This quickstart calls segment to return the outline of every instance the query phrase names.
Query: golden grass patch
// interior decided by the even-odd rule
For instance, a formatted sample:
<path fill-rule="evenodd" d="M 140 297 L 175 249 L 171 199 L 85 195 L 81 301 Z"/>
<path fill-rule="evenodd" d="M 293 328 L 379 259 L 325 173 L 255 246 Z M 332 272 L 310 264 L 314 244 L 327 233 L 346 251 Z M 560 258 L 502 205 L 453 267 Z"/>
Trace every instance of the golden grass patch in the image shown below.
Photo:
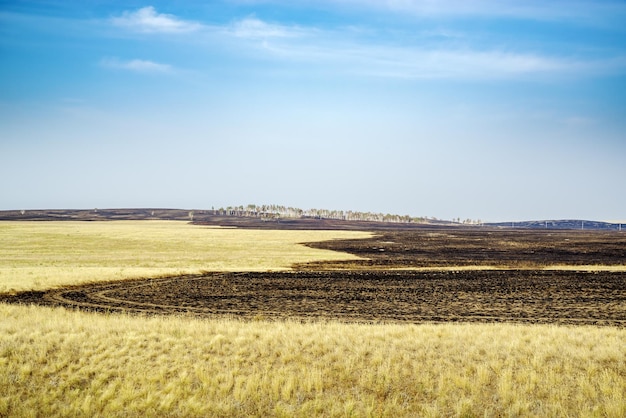
<path fill-rule="evenodd" d="M 621 328 L 567 327 L 499 324 L 376 325 L 327 322 L 242 322 L 234 319 L 202 320 L 183 317 L 146 317 L 92 314 L 53 308 L 0 305 L 0 416 L 337 416 L 575 416 L 622 417 L 626 415 L 626 330 Z"/>
<path fill-rule="evenodd" d="M 368 233 L 345 231 L 313 231 L 255 230 L 198 226 L 178 221 L 132 221 L 86 222 L 65 221 L 61 222 L 0 222 L 0 292 L 34 290 L 95 281 L 118 280 L 129 278 L 164 276 L 205 271 L 261 271 L 290 269 L 291 264 L 319 260 L 349 260 L 358 258 L 349 254 L 309 248 L 299 243 L 330 240 L 336 238 L 364 238 L 372 235 Z"/>

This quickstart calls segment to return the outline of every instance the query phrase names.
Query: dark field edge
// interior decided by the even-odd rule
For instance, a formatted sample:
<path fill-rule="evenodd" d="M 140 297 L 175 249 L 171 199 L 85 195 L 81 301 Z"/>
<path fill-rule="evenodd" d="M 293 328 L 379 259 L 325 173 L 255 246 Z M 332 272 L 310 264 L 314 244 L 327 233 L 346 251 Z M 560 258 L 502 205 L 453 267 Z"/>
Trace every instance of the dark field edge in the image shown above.
<path fill-rule="evenodd" d="M 548 231 L 466 227 L 459 228 L 439 225 L 405 224 L 401 228 L 385 223 L 315 219 L 283 220 L 267 220 L 230 216 L 198 224 L 270 229 L 351 229 L 374 233 L 373 237 L 368 239 L 336 240 L 305 244 L 309 246 L 354 254 L 365 259 L 353 261 L 305 263 L 293 265 L 294 271 L 288 273 L 295 277 L 299 274 L 362 277 L 369 274 L 379 275 L 416 274 L 422 276 L 442 274 L 457 274 L 469 277 L 480 273 L 468 271 L 399 273 L 397 268 L 483 266 L 496 267 L 500 270 L 483 270 L 489 274 L 502 274 L 510 276 L 534 274 L 541 275 L 550 274 L 541 268 L 552 264 L 575 265 L 626 265 L 626 235 L 615 231 Z M 441 316 L 433 315 L 407 320 L 400 317 L 377 319 L 334 317 L 330 315 L 315 317 L 298 315 L 296 311 L 288 314 L 238 312 L 200 314 L 182 306 L 164 308 L 157 305 L 148 308 L 137 308 L 137 303 L 124 307 L 124 300 L 119 301 L 120 306 L 91 303 L 88 294 L 99 289 L 133 287 L 166 281 L 193 281 L 211 275 L 220 275 L 226 277 L 244 277 L 253 274 L 265 274 L 267 279 L 283 277 L 285 273 L 207 273 L 202 274 L 103 282 L 70 286 L 42 291 L 32 291 L 0 295 L 0 302 L 49 306 L 65 306 L 66 308 L 105 313 L 121 312 L 145 315 L 185 315 L 218 318 L 237 318 L 243 320 L 328 320 L 346 322 L 415 322 L 419 323 L 438 322 L 488 322 L 545 323 L 581 325 L 580 319 L 546 318 L 475 317 L 471 318 L 452 315 Z M 602 275 L 620 280 L 612 299 L 607 302 L 618 309 L 617 317 L 591 319 L 583 324 L 623 326 L 626 319 L 626 272 L 601 272 Z M 599 273 L 580 271 L 566 271 L 558 274 L 574 277 Z M 511 241 L 522 247 L 512 249 L 500 244 Z M 106 218 L 123 220 L 124 213 L 114 212 L 123 218 Z M 179 216 L 188 216 L 187 210 Z M 585 296 L 579 297 L 583 303 Z"/>
<path fill-rule="evenodd" d="M 490 230 L 474 229 L 441 228 L 432 230 L 411 230 L 401 229 L 376 231 L 371 229 L 372 237 L 357 239 L 339 239 L 302 244 L 312 248 L 348 253 L 361 258 L 357 260 L 346 260 L 297 263 L 292 266 L 294 270 L 380 270 L 406 268 L 448 268 L 473 266 L 506 269 L 521 269 L 540 270 L 553 266 L 626 266 L 626 234 L 612 231 L 586 231 L 554 230 L 550 231 L 497 229 Z"/>
<path fill-rule="evenodd" d="M 0 303 L 62 307 L 90 312 L 135 314 L 140 316 L 177 315 L 201 318 L 225 318 L 246 321 L 271 321 L 290 320 L 304 322 L 329 321 L 378 324 L 391 323 L 496 323 L 613 326 L 626 327 L 626 272 L 569 272 L 517 270 L 484 270 L 480 271 L 465 271 L 403 272 L 381 271 L 340 272 L 336 271 L 284 272 L 206 273 L 148 279 L 136 279 L 70 286 L 42 291 L 31 291 L 0 295 Z M 198 284 L 204 281 L 214 287 L 215 294 L 209 294 L 200 286 L 200 299 L 219 304 L 225 300 L 235 303 L 226 308 L 207 305 L 202 308 L 184 305 L 198 296 Z M 323 309 L 314 313 L 298 312 L 298 304 L 305 300 L 320 302 Z M 536 292 L 526 283 L 529 278 L 552 290 Z M 174 305 L 163 302 L 163 294 L 185 295 L 181 300 L 173 299 Z M 455 308 L 456 294 L 468 300 Z M 310 294 L 320 290 L 329 292 L 329 296 Z M 240 289 L 236 294 L 228 289 L 232 284 Z M 551 285 L 566 284 L 562 290 Z M 438 307 L 432 313 L 426 313 L 432 306 Z M 515 308 L 510 311 L 505 310 L 509 303 Z M 269 300 L 271 306 L 266 309 L 263 304 Z M 581 317 L 581 312 L 588 313 L 590 317 Z M 319 281 L 322 286 L 310 286 Z M 589 309 L 599 305 L 599 311 Z M 420 307 L 416 312 L 412 304 Z M 414 290 L 411 281 L 418 285 Z"/>

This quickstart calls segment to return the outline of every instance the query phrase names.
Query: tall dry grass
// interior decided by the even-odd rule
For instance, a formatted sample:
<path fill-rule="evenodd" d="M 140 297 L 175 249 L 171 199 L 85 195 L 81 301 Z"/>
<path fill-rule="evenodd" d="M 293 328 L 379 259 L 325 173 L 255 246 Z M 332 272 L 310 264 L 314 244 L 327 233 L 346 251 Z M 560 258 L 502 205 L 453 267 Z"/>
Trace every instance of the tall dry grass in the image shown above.
<path fill-rule="evenodd" d="M 386 325 L 346 324 L 331 322 L 300 323 L 290 322 L 243 322 L 233 319 L 202 320 L 183 317 L 141 317 L 112 314 L 108 316 L 49 308 L 0 305 L 0 416 L 304 416 L 545 416 L 626 417 L 626 330 L 618 328 L 568 327 L 490 324 Z"/>

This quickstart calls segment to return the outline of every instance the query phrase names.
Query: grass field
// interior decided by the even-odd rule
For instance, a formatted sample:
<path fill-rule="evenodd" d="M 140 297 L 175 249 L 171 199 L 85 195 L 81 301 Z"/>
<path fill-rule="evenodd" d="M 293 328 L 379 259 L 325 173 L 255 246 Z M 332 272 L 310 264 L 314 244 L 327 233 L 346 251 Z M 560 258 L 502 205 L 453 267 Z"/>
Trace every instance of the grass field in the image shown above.
<path fill-rule="evenodd" d="M 314 231 L 258 230 L 194 226 L 181 221 L 137 221 L 81 222 L 0 222 L 0 292 L 43 289 L 65 285 L 97 281 L 117 280 L 136 277 L 154 277 L 206 271 L 253 271 L 286 270 L 294 263 L 315 260 L 348 260 L 358 258 L 349 254 L 310 248 L 297 243 L 321 241 L 337 238 L 357 238 L 370 237 L 369 233 L 342 231 Z"/>
<path fill-rule="evenodd" d="M 143 317 L 93 314 L 50 308 L 0 305 L 0 416 L 344 416 L 572 416 L 623 417 L 626 413 L 626 343 L 626 330 L 617 328 L 495 325 L 491 324 L 391 325 L 273 322 L 242 322 L 235 320 L 200 320 L 181 317 Z"/>
<path fill-rule="evenodd" d="M 309 322 L 224 319 L 197 319 L 182 315 L 149 317 L 123 314 L 96 314 L 57 308 L 0 304 L 0 416 L 22 417 L 51 416 L 439 416 L 569 416 L 626 417 L 626 328 L 614 327 L 491 324 L 347 324 L 334 321 Z M 291 263 L 330 257 L 345 258 L 345 254 L 313 251 L 296 243 L 321 239 L 369 236 L 338 232 L 253 231 L 203 228 L 172 222 L 106 223 L 0 223 L 0 282 L 5 290 L 58 286 L 79 280 L 122 279 L 127 274 L 167 274 L 177 271 L 286 269 Z"/>

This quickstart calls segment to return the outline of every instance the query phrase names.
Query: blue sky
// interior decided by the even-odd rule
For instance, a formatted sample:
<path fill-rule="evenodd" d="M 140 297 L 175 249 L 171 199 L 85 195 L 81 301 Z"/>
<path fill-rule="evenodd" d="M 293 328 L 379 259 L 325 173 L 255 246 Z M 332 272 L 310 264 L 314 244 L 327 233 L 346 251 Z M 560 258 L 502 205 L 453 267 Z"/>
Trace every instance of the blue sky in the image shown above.
<path fill-rule="evenodd" d="M 142 207 L 207 208 L 250 203 L 365 211 L 490 221 L 575 218 L 626 221 L 626 1 L 548 1 L 372 0 L 270 1 L 243 0 L 201 1 L 0 1 L 0 209 Z"/>

